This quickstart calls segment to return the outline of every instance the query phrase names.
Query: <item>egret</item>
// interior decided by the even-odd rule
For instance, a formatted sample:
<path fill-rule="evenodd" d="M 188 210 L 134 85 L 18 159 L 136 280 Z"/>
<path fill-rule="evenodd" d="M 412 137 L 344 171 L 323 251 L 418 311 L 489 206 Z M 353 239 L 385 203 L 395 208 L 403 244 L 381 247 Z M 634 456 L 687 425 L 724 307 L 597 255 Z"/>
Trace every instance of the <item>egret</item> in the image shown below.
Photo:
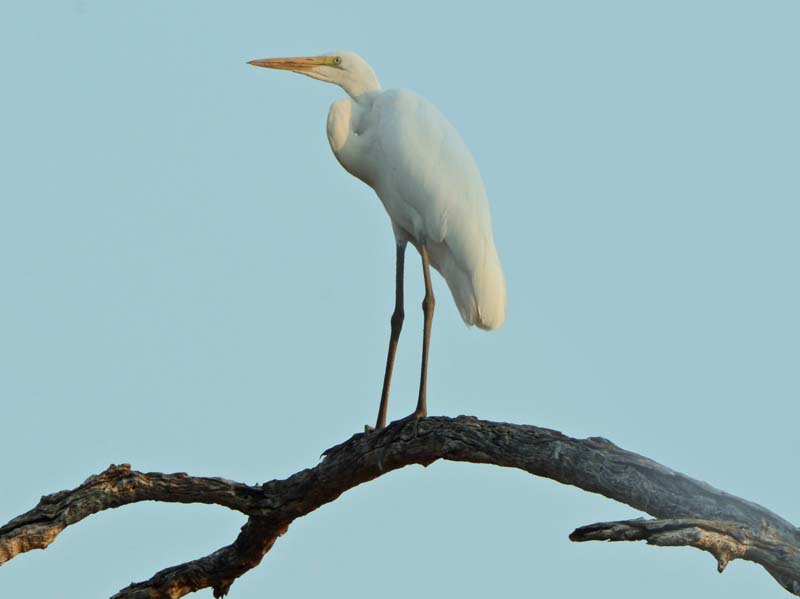
<path fill-rule="evenodd" d="M 396 274 L 395 305 L 391 320 L 391 332 L 379 409 L 375 431 L 385 427 L 389 392 L 396 350 L 404 319 L 403 290 L 405 249 L 409 241 L 421 255 L 425 294 L 422 305 L 424 318 L 422 357 L 418 402 L 412 417 L 418 419 L 427 415 L 426 389 L 430 337 L 435 301 L 430 275 L 430 266 L 437 270 L 447 283 L 464 323 L 488 330 L 498 329 L 505 321 L 506 307 L 505 279 L 493 238 L 489 206 L 484 186 L 474 159 L 457 131 L 429 101 L 408 90 L 383 90 L 374 71 L 365 60 L 353 52 L 339 51 L 318 56 L 250 60 L 254 66 L 291 71 L 340 86 L 350 97 L 336 100 L 330 107 L 327 120 L 327 137 L 333 153 L 343 168 L 374 189 L 390 218 L 396 245 Z"/>

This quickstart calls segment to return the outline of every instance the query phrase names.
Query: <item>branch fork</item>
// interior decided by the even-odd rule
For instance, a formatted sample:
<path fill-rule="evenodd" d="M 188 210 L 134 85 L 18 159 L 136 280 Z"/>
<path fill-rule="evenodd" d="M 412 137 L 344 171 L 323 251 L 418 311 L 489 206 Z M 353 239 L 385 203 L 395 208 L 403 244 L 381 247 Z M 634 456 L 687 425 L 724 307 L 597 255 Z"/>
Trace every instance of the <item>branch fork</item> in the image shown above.
<path fill-rule="evenodd" d="M 99 511 L 141 501 L 217 504 L 249 516 L 234 542 L 204 557 L 159 571 L 148 580 L 123 588 L 112 599 L 173 599 L 204 588 L 212 588 L 215 597 L 225 596 L 236 579 L 257 565 L 294 520 L 337 498 L 347 490 L 412 463 L 426 466 L 439 459 L 512 467 L 616 500 L 655 517 L 593 524 L 576 529 L 569 537 L 574 541 L 643 541 L 655 546 L 690 546 L 712 553 L 721 573 L 732 559 L 745 559 L 759 564 L 789 592 L 800 597 L 800 531 L 790 523 L 761 506 L 723 492 L 637 454 L 622 449 L 603 438 L 576 439 L 553 430 L 533 426 L 485 421 L 473 417 L 402 419 L 377 432 L 357 434 L 325 452 L 320 463 L 282 480 L 273 480 L 260 485 L 248 485 L 226 479 L 134 471 L 128 464 L 112 465 L 74 489 L 43 496 L 37 506 L 0 527 L 0 565 L 29 550 L 46 548 L 65 528 Z"/>

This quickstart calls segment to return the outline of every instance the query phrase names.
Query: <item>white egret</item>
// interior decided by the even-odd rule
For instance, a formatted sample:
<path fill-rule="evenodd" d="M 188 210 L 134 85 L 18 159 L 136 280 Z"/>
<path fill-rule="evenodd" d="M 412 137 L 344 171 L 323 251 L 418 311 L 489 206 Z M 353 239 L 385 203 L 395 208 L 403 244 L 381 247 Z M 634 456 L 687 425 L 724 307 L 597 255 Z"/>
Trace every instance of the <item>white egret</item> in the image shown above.
<path fill-rule="evenodd" d="M 252 60 L 250 65 L 291 71 L 340 86 L 350 96 L 333 102 L 327 118 L 327 136 L 334 155 L 347 171 L 374 189 L 390 217 L 396 244 L 396 299 L 391 321 L 391 333 L 376 429 L 385 427 L 389 391 L 396 349 L 404 318 L 403 297 L 404 259 L 406 245 L 410 241 L 420 253 L 426 292 L 423 302 L 424 324 L 421 372 L 417 407 L 412 416 L 419 418 L 427 416 L 426 389 L 429 342 L 435 302 L 428 266 L 433 266 L 447 282 L 464 322 L 485 329 L 497 329 L 504 323 L 506 310 L 506 291 L 504 275 L 494 244 L 487 196 L 475 161 L 457 131 L 431 103 L 408 90 L 382 90 L 374 71 L 364 59 L 352 52 L 341 51 L 319 56 Z"/>

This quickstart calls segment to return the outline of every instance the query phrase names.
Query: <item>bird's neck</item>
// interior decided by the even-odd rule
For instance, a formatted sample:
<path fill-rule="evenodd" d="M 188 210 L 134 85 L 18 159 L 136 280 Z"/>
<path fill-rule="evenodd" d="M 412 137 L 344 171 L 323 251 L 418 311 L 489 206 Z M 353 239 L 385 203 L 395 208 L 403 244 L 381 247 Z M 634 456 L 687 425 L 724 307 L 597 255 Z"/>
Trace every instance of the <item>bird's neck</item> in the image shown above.
<path fill-rule="evenodd" d="M 350 94 L 350 96 L 354 101 L 359 108 L 363 110 L 366 109 L 370 109 L 375 99 L 381 92 L 380 86 L 377 90 L 370 91 L 359 95 L 354 95 Z"/>
<path fill-rule="evenodd" d="M 370 69 L 358 73 L 358 75 L 350 77 L 343 81 L 337 82 L 342 89 L 355 101 L 360 104 L 369 104 L 375 96 L 381 92 L 381 86 L 379 81 L 373 71 Z"/>

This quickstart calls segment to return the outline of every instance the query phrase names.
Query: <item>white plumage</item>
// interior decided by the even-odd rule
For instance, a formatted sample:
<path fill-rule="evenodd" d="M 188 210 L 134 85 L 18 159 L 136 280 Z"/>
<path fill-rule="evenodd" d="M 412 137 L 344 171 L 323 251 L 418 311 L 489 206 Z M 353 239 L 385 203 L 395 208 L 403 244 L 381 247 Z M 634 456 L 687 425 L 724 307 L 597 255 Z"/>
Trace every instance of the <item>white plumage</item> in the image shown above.
<path fill-rule="evenodd" d="M 427 243 L 432 264 L 446 280 L 465 323 L 487 329 L 498 329 L 505 319 L 506 299 L 505 280 L 493 240 L 489 207 L 483 183 L 473 158 L 456 130 L 430 102 L 412 92 L 403 90 L 387 90 L 362 103 L 347 99 L 339 100 L 331 107 L 328 120 L 328 134 L 332 150 L 344 168 L 374 189 L 390 217 L 398 244 L 409 240 L 416 246 Z"/>
<path fill-rule="evenodd" d="M 428 260 L 447 282 L 464 322 L 485 329 L 497 329 L 504 323 L 506 312 L 506 292 L 505 279 L 493 239 L 489 206 L 484 186 L 474 159 L 457 131 L 431 103 L 412 92 L 404 90 L 383 90 L 372 68 L 359 56 L 351 52 L 335 52 L 315 57 L 252 60 L 256 66 L 289 70 L 338 85 L 350 95 L 331 104 L 327 122 L 327 134 L 333 153 L 346 170 L 373 188 L 389 214 L 398 248 L 398 306 L 395 311 L 381 410 L 385 414 L 385 403 L 397 339 L 402 322 L 402 257 L 406 243 L 410 242 L 422 253 L 424 269 Z M 425 416 L 425 385 L 429 323 L 433 309 L 433 292 L 426 277 L 426 299 L 430 304 L 430 315 L 426 309 L 426 333 L 423 349 L 423 366 L 417 416 Z M 399 310 L 400 325 L 394 324 Z M 379 414 L 378 429 L 383 425 Z"/>

